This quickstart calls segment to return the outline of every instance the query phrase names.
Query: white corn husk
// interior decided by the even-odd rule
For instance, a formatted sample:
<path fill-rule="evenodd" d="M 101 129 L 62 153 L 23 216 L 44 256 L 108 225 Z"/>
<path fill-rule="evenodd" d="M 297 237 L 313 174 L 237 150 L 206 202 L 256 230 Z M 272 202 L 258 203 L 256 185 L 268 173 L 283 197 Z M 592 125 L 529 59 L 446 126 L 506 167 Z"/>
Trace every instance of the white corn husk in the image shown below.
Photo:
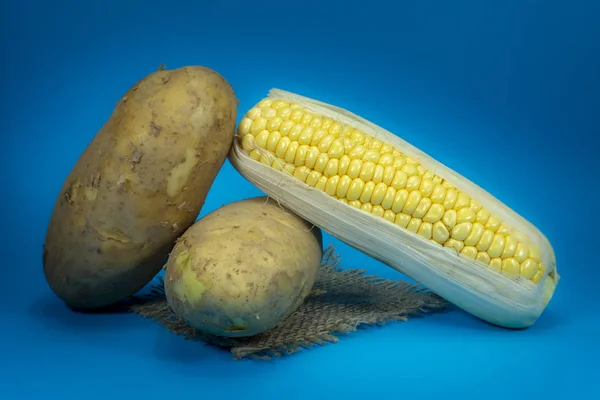
<path fill-rule="evenodd" d="M 512 278 L 487 268 L 473 259 L 458 255 L 456 251 L 425 239 L 384 219 L 347 205 L 319 190 L 311 187 L 284 172 L 272 168 L 252 159 L 242 148 L 238 140 L 234 141 L 229 158 L 235 169 L 251 183 L 284 206 L 349 245 L 408 276 L 462 309 L 490 323 L 509 328 L 521 328 L 530 326 L 537 320 L 547 305 L 559 280 L 553 248 L 545 236 L 533 225 L 486 191 L 464 177 L 388 131 L 346 110 L 296 94 L 273 88 L 267 97 L 297 103 L 309 110 L 348 125 L 391 145 L 404 154 L 415 159 L 425 167 L 448 181 L 475 200 L 500 220 L 516 229 L 517 234 L 526 235 L 528 240 L 540 249 L 543 262 L 550 274 L 538 285 L 521 277 Z"/>

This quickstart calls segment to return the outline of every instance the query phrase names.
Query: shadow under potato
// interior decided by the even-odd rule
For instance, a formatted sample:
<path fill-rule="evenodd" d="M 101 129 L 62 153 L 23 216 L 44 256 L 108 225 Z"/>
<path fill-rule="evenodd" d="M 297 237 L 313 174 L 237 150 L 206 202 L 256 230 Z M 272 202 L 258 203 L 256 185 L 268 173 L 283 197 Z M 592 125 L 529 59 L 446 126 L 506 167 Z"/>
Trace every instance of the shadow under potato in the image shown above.
<path fill-rule="evenodd" d="M 139 322 L 125 317 L 132 313 L 132 305 L 137 303 L 139 296 L 144 296 L 157 282 L 156 278 L 145 287 L 140 290 L 136 295 L 111 305 L 99 308 L 91 308 L 93 309 L 71 307 L 51 292 L 46 294 L 33 302 L 30 308 L 30 313 L 34 318 L 34 320 L 42 323 L 47 328 L 68 332 L 74 332 L 78 333 L 85 332 L 112 331 L 122 330 L 123 327 L 134 325 L 139 326 Z"/>

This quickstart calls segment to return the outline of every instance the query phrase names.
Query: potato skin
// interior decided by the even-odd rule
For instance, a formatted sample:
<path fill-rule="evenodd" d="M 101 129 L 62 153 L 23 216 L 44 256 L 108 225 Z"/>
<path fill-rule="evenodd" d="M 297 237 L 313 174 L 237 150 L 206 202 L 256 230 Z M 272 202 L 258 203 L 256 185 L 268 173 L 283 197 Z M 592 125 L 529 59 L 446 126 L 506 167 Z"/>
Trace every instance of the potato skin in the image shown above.
<path fill-rule="evenodd" d="M 304 301 L 314 286 L 323 254 L 322 231 L 266 197 L 256 197 L 228 204 L 199 220 L 183 234 L 174 248 L 167 264 L 164 283 L 167 300 L 173 311 L 190 325 L 209 334 L 231 337 L 252 336 L 276 327 Z"/>
<path fill-rule="evenodd" d="M 130 296 L 150 281 L 163 267 L 176 240 L 196 219 L 217 174 L 225 161 L 233 139 L 238 102 L 230 84 L 218 73 L 205 67 L 190 66 L 172 70 L 163 70 L 150 74 L 136 84 L 121 98 L 110 117 L 85 150 L 64 182 L 50 219 L 43 251 L 43 267 L 46 280 L 56 295 L 72 308 L 97 308 L 112 305 Z"/>

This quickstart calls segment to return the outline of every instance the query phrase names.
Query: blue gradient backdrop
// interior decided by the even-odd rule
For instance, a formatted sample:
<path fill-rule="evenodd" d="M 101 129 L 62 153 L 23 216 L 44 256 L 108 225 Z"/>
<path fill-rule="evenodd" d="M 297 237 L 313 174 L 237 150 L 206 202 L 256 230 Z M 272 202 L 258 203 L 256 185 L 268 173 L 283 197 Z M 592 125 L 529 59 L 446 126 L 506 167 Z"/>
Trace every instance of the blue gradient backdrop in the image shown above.
<path fill-rule="evenodd" d="M 3 217 L 2 224 L 0 399 L 192 398 L 213 399 L 282 398 L 467 398 L 600 398 L 600 318 L 598 298 L 600 268 L 597 253 L 599 191 L 597 151 L 600 101 L 600 3 L 591 1 L 364 1 L 282 2 L 250 1 L 56 1 L 6 0 L 0 11 L 1 164 Z M 234 85 L 242 113 L 275 86 L 348 108 L 394 132 L 475 181 L 537 225 L 554 244 L 562 280 L 552 304 L 536 325 L 524 331 L 507 331 L 484 324 L 459 310 L 360 332 L 343 338 L 340 342 L 273 362 L 233 361 L 228 353 L 181 339 L 153 323 L 133 315 L 82 315 L 68 311 L 46 286 L 41 265 L 42 244 L 51 210 L 64 179 L 84 148 L 111 113 L 115 103 L 131 85 L 163 63 L 169 68 L 198 63 L 216 69 Z M 203 215 L 228 202 L 261 194 L 226 164 L 212 188 Z M 372 273 L 395 279 L 403 276 L 327 236 L 326 243 L 335 243 L 347 267 L 365 267 Z"/>

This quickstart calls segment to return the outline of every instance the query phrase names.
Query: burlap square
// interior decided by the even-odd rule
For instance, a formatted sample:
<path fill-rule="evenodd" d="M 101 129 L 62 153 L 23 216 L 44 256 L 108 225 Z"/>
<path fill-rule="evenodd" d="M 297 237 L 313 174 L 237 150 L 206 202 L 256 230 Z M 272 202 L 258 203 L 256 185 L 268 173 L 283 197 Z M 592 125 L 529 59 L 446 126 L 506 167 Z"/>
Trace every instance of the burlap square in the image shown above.
<path fill-rule="evenodd" d="M 362 326 L 372 326 L 395 321 L 406 321 L 409 316 L 423 315 L 444 309 L 447 303 L 438 296 L 418 286 L 402 281 L 393 281 L 372 276 L 366 276 L 365 271 L 356 269 L 343 269 L 340 265 L 340 258 L 334 251 L 334 246 L 329 246 L 324 253 L 321 268 L 312 292 L 302 305 L 276 328 L 256 336 L 241 338 L 225 338 L 205 334 L 191 327 L 173 313 L 166 301 L 162 280 L 152 288 L 149 294 L 135 297 L 130 309 L 135 313 L 158 322 L 174 333 L 191 339 L 230 350 L 235 360 L 247 357 L 270 359 L 274 356 L 287 355 L 318 344 L 334 343 L 338 341 L 337 335 L 352 332 Z"/>

